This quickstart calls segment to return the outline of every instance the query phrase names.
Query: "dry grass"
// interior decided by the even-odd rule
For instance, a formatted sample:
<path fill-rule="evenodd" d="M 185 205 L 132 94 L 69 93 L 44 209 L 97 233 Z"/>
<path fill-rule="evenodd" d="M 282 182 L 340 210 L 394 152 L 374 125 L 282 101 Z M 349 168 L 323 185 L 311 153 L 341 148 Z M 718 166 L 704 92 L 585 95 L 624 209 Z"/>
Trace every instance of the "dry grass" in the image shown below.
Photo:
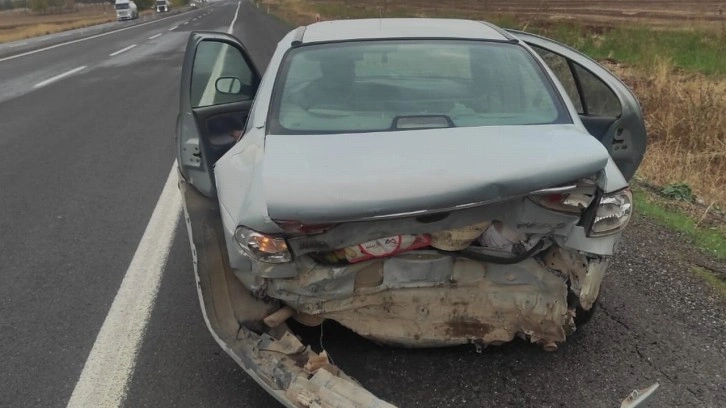
<path fill-rule="evenodd" d="M 569 21 L 600 26 L 616 25 L 624 22 L 643 24 L 674 29 L 690 29 L 695 27 L 721 29 L 726 18 L 726 5 L 720 0 L 589 0 L 585 2 L 578 0 L 371 0 L 364 1 L 348 0 L 255 0 L 262 7 L 269 7 L 286 20 L 302 24 L 310 23 L 318 12 L 323 19 L 336 18 L 376 17 L 380 15 L 385 17 L 408 16 L 439 16 L 464 17 L 474 19 L 482 18 L 493 20 L 503 17 L 523 21 L 548 21 L 552 22 Z"/>
<path fill-rule="evenodd" d="M 21 40 L 33 37 L 60 32 L 68 30 L 87 27 L 116 20 L 114 7 L 108 4 L 104 6 L 99 5 L 79 6 L 78 11 L 69 13 L 59 14 L 36 15 L 25 10 L 0 12 L 0 43 Z"/>
<path fill-rule="evenodd" d="M 680 182 L 688 183 L 700 197 L 709 204 L 713 202 L 726 210 L 726 112 L 726 80 L 697 74 L 687 74 L 675 71 L 669 61 L 663 60 L 654 66 L 651 72 L 638 72 L 631 69 L 615 69 L 633 89 L 640 99 L 645 114 L 650 140 L 645 159 L 638 174 L 653 183 L 663 185 Z"/>
<path fill-rule="evenodd" d="M 316 17 L 320 14 L 316 7 L 306 0 L 255 0 L 255 4 L 260 8 L 265 9 L 268 13 L 272 13 L 283 20 L 298 25 L 305 25 L 310 24 L 316 21 Z"/>

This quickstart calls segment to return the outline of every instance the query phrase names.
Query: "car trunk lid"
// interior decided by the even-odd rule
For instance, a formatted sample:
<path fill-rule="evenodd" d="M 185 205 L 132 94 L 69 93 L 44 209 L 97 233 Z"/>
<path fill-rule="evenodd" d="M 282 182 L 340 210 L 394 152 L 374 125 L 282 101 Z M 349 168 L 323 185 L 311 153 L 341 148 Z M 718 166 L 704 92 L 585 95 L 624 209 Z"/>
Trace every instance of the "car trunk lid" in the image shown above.
<path fill-rule="evenodd" d="M 321 224 L 405 217 L 441 211 L 452 211 L 523 195 L 537 190 L 556 186 L 595 174 L 604 167 L 608 159 L 608 152 L 596 139 L 572 125 L 529 125 L 521 126 L 476 127 L 348 134 L 294 135 L 270 135 L 266 136 L 263 181 L 269 217 L 274 220 L 295 221 L 304 224 Z"/>

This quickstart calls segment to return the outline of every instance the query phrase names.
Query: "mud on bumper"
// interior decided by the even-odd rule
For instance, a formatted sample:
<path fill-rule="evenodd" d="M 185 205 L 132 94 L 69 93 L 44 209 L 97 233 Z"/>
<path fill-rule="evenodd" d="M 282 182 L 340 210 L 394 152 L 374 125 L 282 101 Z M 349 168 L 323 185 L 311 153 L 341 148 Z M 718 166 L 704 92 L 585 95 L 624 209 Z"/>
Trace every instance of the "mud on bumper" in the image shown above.
<path fill-rule="evenodd" d="M 581 254 L 552 246 L 536 258 L 531 258 L 509 265 L 488 263 L 433 251 L 413 251 L 395 256 L 337 268 L 326 267 L 312 262 L 297 267 L 305 272 L 294 278 L 280 279 L 260 279 L 249 273 L 235 271 L 239 279 L 254 294 L 279 300 L 295 311 L 292 316 L 306 323 L 333 319 L 361 335 L 381 343 L 412 347 L 433 347 L 471 343 L 487 345 L 509 342 L 517 335 L 543 345 L 549 350 L 556 349 L 556 343 L 565 341 L 566 335 L 575 330 L 574 318 L 577 313 L 589 310 L 597 297 L 607 264 L 607 258 L 589 258 Z"/>

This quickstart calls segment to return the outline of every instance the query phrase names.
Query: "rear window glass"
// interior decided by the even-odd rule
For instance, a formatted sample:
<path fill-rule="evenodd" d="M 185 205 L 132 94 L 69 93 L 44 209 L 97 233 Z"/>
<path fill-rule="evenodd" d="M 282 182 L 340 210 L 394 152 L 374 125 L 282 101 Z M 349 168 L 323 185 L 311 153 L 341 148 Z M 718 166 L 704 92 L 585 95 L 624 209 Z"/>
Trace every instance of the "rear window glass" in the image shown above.
<path fill-rule="evenodd" d="M 283 64 L 272 107 L 271 133 L 328 133 L 361 132 L 408 129 L 414 127 L 459 127 L 567 123 L 571 120 L 541 68 L 524 48 L 514 44 L 478 41 L 402 40 L 334 43 L 302 46 L 289 52 Z"/>

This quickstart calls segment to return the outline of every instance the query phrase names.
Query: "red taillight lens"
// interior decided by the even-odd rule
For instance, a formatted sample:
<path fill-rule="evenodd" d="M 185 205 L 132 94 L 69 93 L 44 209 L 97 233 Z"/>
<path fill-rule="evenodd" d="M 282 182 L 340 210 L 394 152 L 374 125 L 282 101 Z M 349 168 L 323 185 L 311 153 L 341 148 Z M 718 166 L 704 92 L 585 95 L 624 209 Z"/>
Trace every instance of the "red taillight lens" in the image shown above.
<path fill-rule="evenodd" d="M 580 213 L 589 206 L 593 199 L 593 195 L 578 193 L 559 193 L 541 196 L 530 196 L 531 199 L 538 204 L 546 208 L 558 211 L 576 214 Z"/>

